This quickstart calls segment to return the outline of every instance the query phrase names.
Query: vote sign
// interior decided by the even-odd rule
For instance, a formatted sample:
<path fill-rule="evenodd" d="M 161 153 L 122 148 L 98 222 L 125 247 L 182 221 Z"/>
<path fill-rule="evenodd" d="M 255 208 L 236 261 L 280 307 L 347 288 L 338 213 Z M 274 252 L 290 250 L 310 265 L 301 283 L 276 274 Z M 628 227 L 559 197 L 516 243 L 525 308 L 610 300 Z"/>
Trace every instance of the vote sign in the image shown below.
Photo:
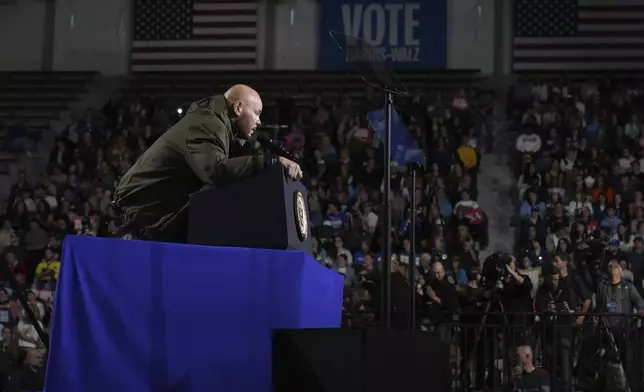
<path fill-rule="evenodd" d="M 446 0 L 436 0 L 411 2 L 399 0 L 389 0 L 384 2 L 337 0 L 320 1 L 321 17 L 319 40 L 319 64 L 321 69 L 334 70 L 342 70 L 351 68 L 351 62 L 375 59 L 363 58 L 363 52 L 356 47 L 347 47 L 344 56 L 328 33 L 331 29 L 348 35 L 357 37 L 376 47 L 390 67 L 395 70 L 446 69 L 447 35 L 447 13 Z"/>

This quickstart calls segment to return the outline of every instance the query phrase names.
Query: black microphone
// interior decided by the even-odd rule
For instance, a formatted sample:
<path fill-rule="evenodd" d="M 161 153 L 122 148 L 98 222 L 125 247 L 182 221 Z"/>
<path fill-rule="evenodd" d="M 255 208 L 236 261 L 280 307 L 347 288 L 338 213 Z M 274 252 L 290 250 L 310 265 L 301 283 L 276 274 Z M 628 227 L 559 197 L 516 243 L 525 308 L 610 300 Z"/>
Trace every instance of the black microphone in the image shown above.
<path fill-rule="evenodd" d="M 263 148 L 269 151 L 273 154 L 284 157 L 295 162 L 296 161 L 292 154 L 280 143 L 276 141 L 266 134 L 264 133 L 256 133 L 256 139 Z"/>

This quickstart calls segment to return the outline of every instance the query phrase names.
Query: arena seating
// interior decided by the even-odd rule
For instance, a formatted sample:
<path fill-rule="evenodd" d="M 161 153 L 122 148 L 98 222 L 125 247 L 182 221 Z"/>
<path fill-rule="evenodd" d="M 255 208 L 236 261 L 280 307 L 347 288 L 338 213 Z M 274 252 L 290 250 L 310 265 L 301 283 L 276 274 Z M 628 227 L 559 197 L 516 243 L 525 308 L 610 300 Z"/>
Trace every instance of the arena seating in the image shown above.
<path fill-rule="evenodd" d="M 69 103 L 76 99 L 79 93 L 83 92 L 88 83 L 95 77 L 96 72 L 53 72 L 49 73 L 35 72 L 0 72 L 0 150 L 6 149 L 4 141 L 10 128 L 17 125 L 24 126 L 35 137 L 50 126 L 50 122 L 59 118 L 60 113 L 68 108 Z"/>
<path fill-rule="evenodd" d="M 294 98 L 297 106 L 303 108 L 312 106 L 317 96 L 331 96 L 336 97 L 341 94 L 346 94 L 358 103 L 367 96 L 368 90 L 355 72 L 273 71 L 267 72 L 257 71 L 253 72 L 182 73 L 136 73 L 131 75 L 126 87 L 122 93 L 125 101 L 138 99 L 147 96 L 163 99 L 172 104 L 179 106 L 220 91 L 224 91 L 233 84 L 242 83 L 250 85 L 261 92 L 265 105 L 263 118 L 272 120 L 277 98 L 282 96 L 286 93 Z M 483 80 L 478 71 L 463 70 L 465 71 L 449 71 L 402 73 L 398 75 L 408 89 L 416 95 L 424 95 L 439 90 L 443 92 L 445 98 L 451 99 L 454 93 L 462 88 L 475 87 Z"/>

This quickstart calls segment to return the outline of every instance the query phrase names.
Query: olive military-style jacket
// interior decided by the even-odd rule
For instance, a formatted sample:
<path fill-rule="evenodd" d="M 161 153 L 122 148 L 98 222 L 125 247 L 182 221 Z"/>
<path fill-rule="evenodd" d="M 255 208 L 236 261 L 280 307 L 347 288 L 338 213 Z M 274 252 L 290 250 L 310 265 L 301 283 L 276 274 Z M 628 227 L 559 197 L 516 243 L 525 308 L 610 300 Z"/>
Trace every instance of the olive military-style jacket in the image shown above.
<path fill-rule="evenodd" d="M 173 126 L 145 151 L 120 181 L 114 195 L 114 203 L 121 211 L 125 221 L 124 226 L 143 231 L 149 239 L 164 241 L 172 241 L 178 230 L 185 230 L 187 223 L 187 211 L 190 195 L 206 186 L 211 186 L 232 180 L 247 177 L 261 171 L 265 165 L 264 155 L 235 156 L 240 149 L 239 142 L 235 137 L 224 97 L 220 95 L 207 98 L 192 104 L 183 118 Z"/>

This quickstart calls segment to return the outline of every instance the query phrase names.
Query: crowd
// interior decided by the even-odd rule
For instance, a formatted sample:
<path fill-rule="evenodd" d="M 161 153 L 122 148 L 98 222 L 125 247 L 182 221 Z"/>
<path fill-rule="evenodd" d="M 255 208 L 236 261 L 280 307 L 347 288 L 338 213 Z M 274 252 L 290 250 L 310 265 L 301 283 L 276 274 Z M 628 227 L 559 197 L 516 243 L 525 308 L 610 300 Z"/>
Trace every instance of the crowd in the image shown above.
<path fill-rule="evenodd" d="M 171 119 L 162 108 L 143 108 L 141 104 L 124 107 L 117 107 L 110 102 L 101 111 L 87 110 L 83 119 L 71 124 L 57 140 L 49 158 L 48 170 L 34 183 L 28 182 L 24 173 L 20 173 L 1 212 L 0 251 L 5 262 L 0 267 L 0 326 L 2 337 L 0 344 L 0 391 L 35 391 L 43 388 L 46 363 L 44 346 L 34 326 L 26 315 L 26 307 L 30 308 L 42 329 L 49 330 L 53 304 L 53 295 L 59 274 L 62 243 L 66 234 L 101 236 L 114 236 L 116 232 L 115 216 L 110 206 L 112 191 L 120 176 L 128 170 L 129 166 L 165 128 Z M 24 304 L 17 294 L 26 290 L 26 296 Z M 145 115 L 146 109 L 155 115 L 153 119 Z"/>
<path fill-rule="evenodd" d="M 9 379 L 23 389 L 36 390 L 44 378 L 43 346 L 14 290 L 16 286 L 29 289 L 25 303 L 45 330 L 49 327 L 55 289 L 60 267 L 61 245 L 65 234 L 115 236 L 117 231 L 116 217 L 110 203 L 115 184 L 142 152 L 177 119 L 175 109 L 160 102 L 143 99 L 130 105 L 112 99 L 99 111 L 88 109 L 83 118 L 71 124 L 57 139 L 49 158 L 48 169 L 37 182 L 29 183 L 22 172 L 1 212 L 0 247 L 7 268 L 0 268 L 0 278 L 5 284 L 0 293 L 0 327 L 3 331 L 0 352 L 1 391 L 11 390 Z M 383 185 L 383 164 L 381 147 L 355 103 L 345 96 L 333 101 L 321 99 L 311 107 L 301 111 L 288 98 L 278 101 L 280 134 L 286 146 L 300 161 L 305 173 L 304 181 L 308 188 L 311 224 L 314 236 L 314 256 L 320 262 L 345 276 L 348 305 L 369 307 L 377 297 L 380 265 L 381 224 L 379 216 Z M 491 107 L 491 91 L 480 91 L 473 101 L 463 93 L 446 103 L 440 95 L 398 103 L 398 110 L 421 148 L 428 152 L 429 171 L 419 177 L 417 189 L 410 189 L 404 166 L 392 169 L 394 269 L 409 264 L 409 228 L 411 213 L 416 214 L 419 252 L 429 252 L 438 261 L 450 255 L 451 264 L 445 266 L 454 277 L 461 272 L 459 265 L 477 265 L 478 250 L 487 244 L 485 217 L 477 203 L 478 139 L 482 132 L 476 125 L 485 122 Z M 416 192 L 416 206 L 410 206 L 410 192 Z M 415 264 L 428 265 L 425 256 Z M 347 311 L 347 320 L 350 324 L 352 319 Z"/>
<path fill-rule="evenodd" d="M 590 317 L 581 315 L 557 320 L 560 325 L 576 327 L 558 338 L 559 380 L 567 386 L 579 381 L 584 370 L 574 371 L 573 366 L 581 368 L 583 354 L 583 335 L 592 328 L 602 330 L 605 336 L 601 348 L 613 353 L 613 357 L 605 356 L 605 362 L 624 365 L 627 380 L 633 389 L 643 384 L 638 366 L 630 366 L 633 360 L 641 362 L 641 351 L 632 346 L 642 344 L 641 321 L 632 315 L 644 313 L 644 285 L 644 211 L 642 203 L 641 160 L 644 141 L 640 119 L 644 108 L 643 89 L 636 83 L 620 83 L 607 79 L 602 81 L 588 80 L 577 84 L 563 81 L 549 83 L 522 80 L 515 88 L 508 108 L 517 138 L 513 159 L 517 182 L 517 242 L 514 250 L 520 266 L 533 282 L 541 284 L 540 291 L 536 292 L 534 304 L 536 312 L 590 312 Z"/>
<path fill-rule="evenodd" d="M 392 263 L 392 326 L 408 328 L 409 285 L 416 285 L 417 327 L 435 331 L 451 346 L 456 388 L 473 391 L 500 385 L 525 391 L 551 384 L 566 392 L 580 387 L 585 377 L 594 380 L 598 375 L 585 375 L 584 354 L 598 348 L 586 343 L 599 335 L 605 365 L 642 360 L 640 352 L 625 349 L 632 343 L 641 343 L 638 317 L 630 316 L 644 308 L 644 204 L 641 186 L 644 140 L 641 133 L 642 90 L 606 82 L 580 84 L 521 81 L 508 98 L 508 112 L 517 140 L 512 166 L 517 169 L 517 240 L 513 255 L 496 253 L 482 261 L 478 253 L 488 246 L 487 216 L 478 204 L 477 178 L 481 169 L 481 151 L 492 147 L 494 92 L 484 88 L 461 93 L 449 100 L 438 94 L 396 102 L 396 108 L 417 143 L 426 153 L 426 170 L 419 174 L 416 190 L 411 188 L 406 166 L 392 166 L 392 259 L 381 258 L 383 167 L 381 144 L 349 96 L 321 99 L 305 110 L 286 98 L 279 101 L 280 138 L 302 164 L 308 191 L 315 260 L 345 276 L 344 324 L 350 327 L 371 326 L 379 320 L 382 262 Z M 49 159 L 49 169 L 38 182 L 30 183 L 21 175 L 3 209 L 0 248 L 7 267 L 0 268 L 0 280 L 6 283 L 0 294 L 0 370 L 7 390 L 14 384 L 31 389 L 44 378 L 43 348 L 34 325 L 23 315 L 27 305 L 45 330 L 49 327 L 64 235 L 69 233 L 98 236 L 116 236 L 116 216 L 110 205 L 113 187 L 134 161 L 177 117 L 174 109 L 154 100 L 143 99 L 130 104 L 111 99 L 100 111 L 88 110 L 82 119 L 70 125 L 58 139 Z M 416 260 L 410 260 L 410 225 L 412 214 L 416 214 Z M 15 284 L 29 287 L 24 304 L 16 300 Z M 628 368 L 624 379 L 636 386 L 638 374 Z M 408 267 L 418 271 L 414 282 L 407 282 Z M 414 191 L 416 206 L 410 203 Z"/>
<path fill-rule="evenodd" d="M 392 259 L 392 326 L 403 328 L 408 327 L 409 284 L 417 285 L 416 316 L 420 328 L 436 330 L 451 347 L 456 386 L 464 390 L 482 390 L 501 386 L 518 390 L 590 390 L 607 381 L 614 390 L 634 390 L 644 385 L 638 364 L 642 359 L 641 346 L 644 340 L 639 316 L 644 313 L 644 209 L 641 186 L 644 140 L 641 123 L 643 95 L 639 86 L 611 82 L 555 83 L 521 80 L 509 94 L 507 113 L 517 143 L 510 160 L 517 177 L 516 243 L 512 254 L 494 254 L 486 260 L 478 260 L 477 250 L 481 248 L 481 236 L 471 219 L 462 227 L 458 209 L 459 205 L 477 209 L 475 183 L 456 200 L 451 188 L 476 178 L 477 168 L 470 167 L 454 140 L 425 140 L 431 171 L 417 191 L 419 201 L 439 216 L 420 215 L 416 282 L 407 282 L 410 243 L 403 232 L 395 236 L 400 245 Z M 333 239 L 337 262 L 333 265 L 328 250 L 319 252 L 323 261 L 345 275 L 349 295 L 345 303 L 348 325 L 363 325 L 378 319 L 380 278 L 372 265 L 379 260 L 370 243 L 361 243 L 359 252 L 346 251 L 345 238 Z M 448 119 L 449 136 L 476 138 L 486 140 L 487 135 L 476 132 L 487 125 L 476 102 L 465 104 L 479 110 L 472 118 L 474 127 L 458 127 L 462 112 Z M 407 179 L 401 173 L 398 204 L 394 203 L 394 209 L 408 201 Z M 429 109 L 425 129 L 426 138 L 437 130 L 433 125 L 439 121 Z M 403 227 L 408 216 L 401 214 Z M 446 160 L 452 170 L 444 170 Z"/>

